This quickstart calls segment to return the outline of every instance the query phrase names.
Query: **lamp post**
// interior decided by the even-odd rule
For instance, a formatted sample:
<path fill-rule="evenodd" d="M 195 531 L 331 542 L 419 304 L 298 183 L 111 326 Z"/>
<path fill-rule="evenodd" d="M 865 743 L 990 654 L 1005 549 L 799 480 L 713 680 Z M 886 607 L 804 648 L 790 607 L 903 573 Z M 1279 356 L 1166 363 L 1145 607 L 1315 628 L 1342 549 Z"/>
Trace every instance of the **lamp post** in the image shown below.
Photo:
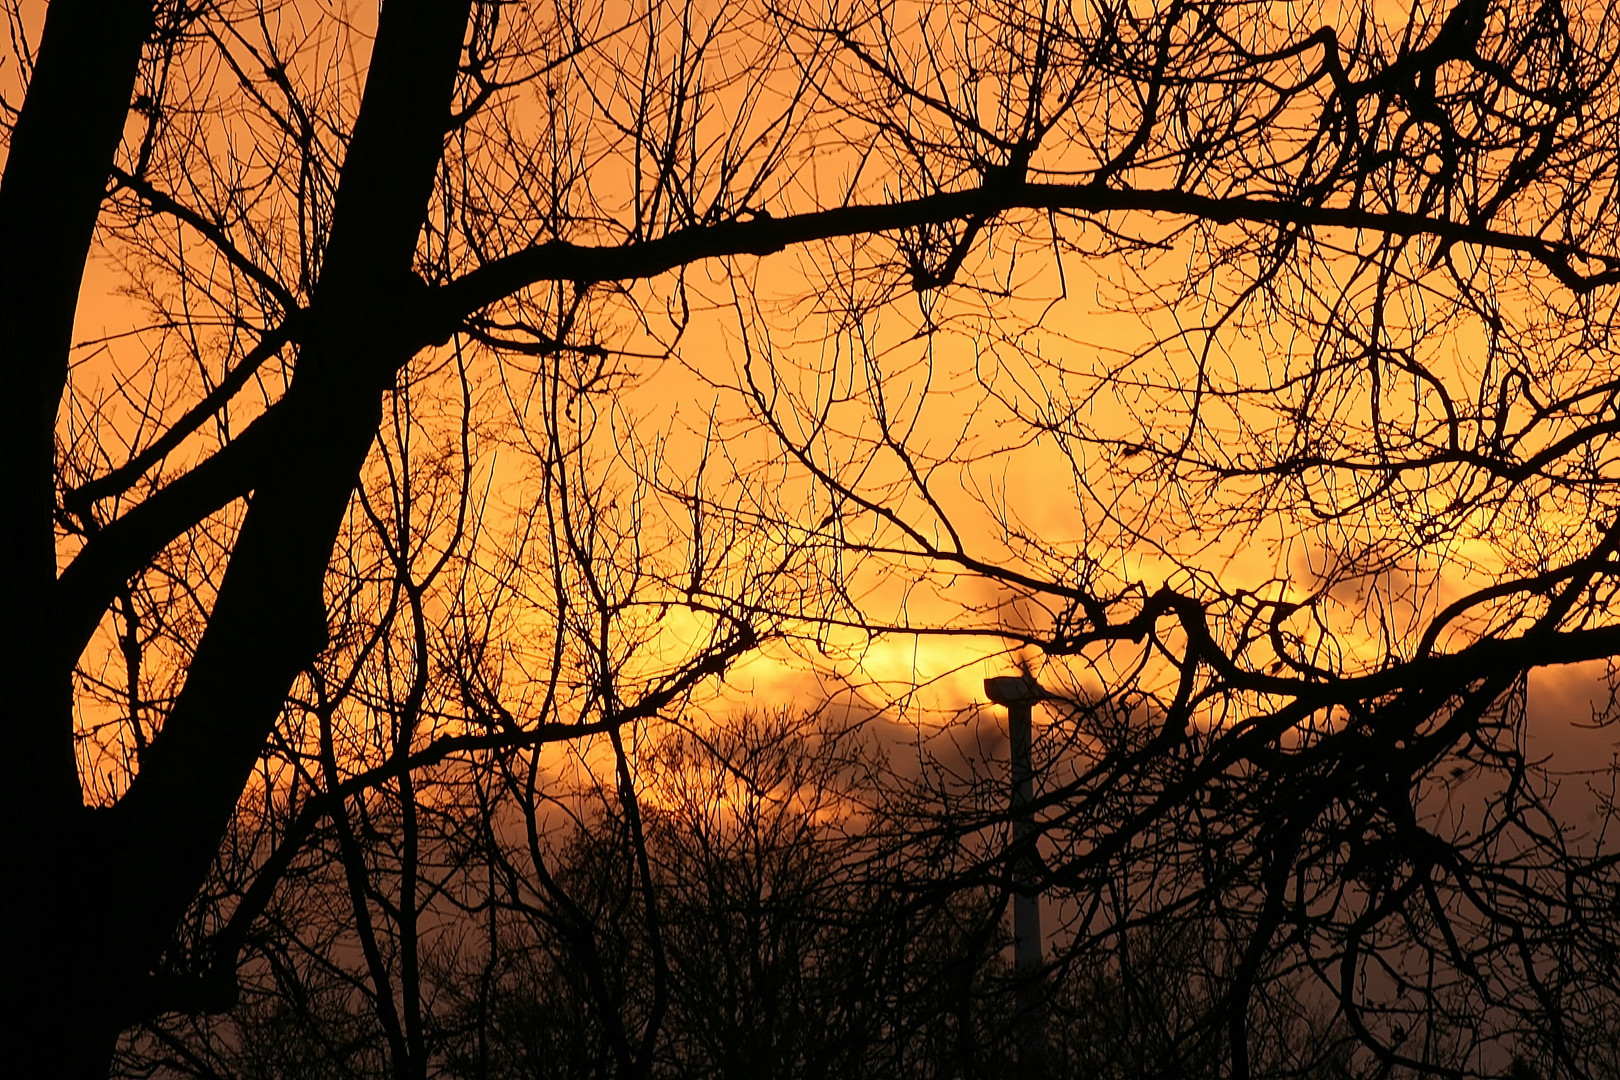
<path fill-rule="evenodd" d="M 1012 844 L 1015 855 L 1011 870 L 1013 887 L 1014 973 L 1017 989 L 1016 1037 L 1019 1063 L 1023 1075 L 1036 1078 L 1045 1074 L 1045 1028 L 1039 981 L 1043 961 L 1039 906 L 1033 846 L 1033 771 L 1031 755 L 1033 703 L 1048 696 L 1028 674 L 988 678 L 983 684 L 989 701 L 1007 708 L 1011 757 L 1011 794 Z"/>

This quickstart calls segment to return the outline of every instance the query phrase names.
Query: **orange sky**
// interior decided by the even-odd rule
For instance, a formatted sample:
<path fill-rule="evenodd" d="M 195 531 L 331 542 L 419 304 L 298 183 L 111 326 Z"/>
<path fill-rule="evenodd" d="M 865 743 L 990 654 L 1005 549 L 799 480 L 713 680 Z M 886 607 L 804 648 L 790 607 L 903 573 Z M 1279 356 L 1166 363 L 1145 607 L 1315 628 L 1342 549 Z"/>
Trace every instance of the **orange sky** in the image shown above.
<path fill-rule="evenodd" d="M 1031 444 L 1008 421 L 1008 402 L 1035 409 L 1068 392 L 1089 391 L 1093 366 L 1114 363 L 1167 332 L 1172 316 L 1162 310 L 1142 318 L 1116 311 L 1145 285 L 1170 287 L 1185 277 L 1185 252 L 1172 252 L 1143 270 L 1116 259 L 1054 258 L 1040 246 L 1037 221 L 1011 263 L 1008 244 L 967 264 L 966 279 L 1015 282 L 1017 301 L 986 304 L 961 291 L 928 303 L 944 330 L 920 339 L 921 301 L 905 296 L 863 324 L 860 338 L 838 322 L 834 245 L 692 268 L 686 280 L 692 315 L 672 356 L 625 361 L 635 376 L 604 410 L 594 437 L 600 467 L 625 478 L 625 448 L 658 439 L 663 479 L 690 477 L 711 429 L 744 473 L 768 466 L 778 452 L 732 392 L 745 353 L 732 286 L 744 279 L 759 307 L 743 313 L 765 334 L 785 388 L 811 397 L 831 380 L 853 396 L 837 408 L 837 423 L 870 437 L 870 393 L 880 382 L 909 433 L 910 446 L 973 461 L 945 463 L 932 490 L 971 547 L 998 561 L 1014 558 L 985 504 L 1002 505 L 1028 530 L 1061 548 L 1084 546 L 1121 582 L 1157 583 L 1183 575 L 1173 555 L 1234 585 L 1268 586 L 1297 595 L 1307 588 L 1324 540 L 1279 517 L 1248 531 L 1210 529 L 1206 505 L 1174 506 L 1175 490 L 1124 480 L 1126 462 L 1093 456 L 1079 477 L 1051 439 Z M 1012 659 L 994 638 L 889 637 L 874 640 L 850 629 L 825 634 L 824 653 L 774 647 L 734 665 L 709 707 L 802 700 L 824 692 L 833 673 L 851 681 L 869 706 L 900 704 L 908 721 L 939 724 L 982 697 L 982 678 L 1006 671 Z M 996 587 L 938 576 L 912 578 L 876 564 L 854 570 L 854 589 L 873 618 L 951 627 L 971 616 L 983 628 L 1041 622 L 1038 612 L 1007 606 Z M 852 184 L 869 198 L 881 192 L 888 178 L 859 164 L 861 145 L 849 143 L 791 154 L 766 199 L 773 212 L 789 212 Z M 659 354 L 671 340 L 668 276 L 603 307 L 606 340 L 630 354 Z M 103 251 L 88 271 L 75 338 L 122 334 L 145 317 L 122 290 L 129 278 Z M 494 550 L 509 541 L 502 518 L 534 496 L 525 465 L 507 429 L 478 468 L 493 506 L 484 543 Z M 113 395 L 124 376 L 150 377 L 147 351 L 140 337 L 125 337 L 77 356 L 72 392 L 89 401 Z M 1402 584 L 1428 581 L 1428 612 L 1493 576 L 1503 555 L 1475 536 L 1446 549 L 1446 560 Z M 1162 413 L 1153 391 L 1126 387 L 1089 399 L 1083 421 L 1091 431 L 1127 436 Z M 1534 710 L 1559 722 L 1582 712 L 1596 674 L 1586 669 L 1537 673 L 1532 685 Z M 1218 356 L 1232 378 L 1250 378 L 1277 361 L 1276 342 L 1253 326 L 1224 336 Z M 636 661 L 651 670 L 668 665 L 708 629 L 704 620 L 675 608 L 663 613 L 654 642 Z M 748 99 L 766 116 L 779 91 L 736 81 L 721 56 L 712 124 L 724 126 Z M 1433 340 L 1430 355 L 1451 358 L 1451 371 L 1463 384 L 1478 362 L 1478 332 L 1465 325 Z M 627 162 L 604 156 L 589 185 L 603 205 L 630 201 Z M 1382 645 L 1347 606 L 1340 614 L 1349 657 L 1375 660 Z M 667 556 L 680 560 L 679 508 L 649 504 L 648 534 L 667 526 Z M 494 371 L 484 368 L 480 402 L 494 425 L 511 424 Z M 1055 683 L 1094 689 L 1108 671 L 1075 665 L 1046 674 Z M 790 509 L 811 497 L 808 486 L 790 474 L 764 492 Z M 339 86 L 358 77 L 365 42 L 339 61 L 317 54 Z M 1555 739 L 1559 752 L 1586 757 L 1611 744 L 1605 734 Z M 98 675 L 117 662 L 105 633 L 86 656 L 86 670 Z M 1188 360 L 1173 352 L 1145 359 L 1138 368 L 1173 377 Z M 545 640 L 543 604 L 514 615 L 514 627 Z M 867 482 L 896 479 L 895 460 L 881 455 Z M 898 507 L 932 530 L 940 524 L 913 499 Z M 237 430 L 262 406 L 242 395 L 232 422 Z M 109 413 L 109 432 L 122 437 L 129 410 Z M 770 558 L 768 541 L 750 538 L 756 561 Z M 196 439 L 178 457 L 204 453 L 207 439 Z M 1145 526 L 1141 537 L 1127 538 L 1119 522 Z M 83 721 L 96 724 L 103 714 L 87 701 Z M 86 769 L 101 774 L 109 765 L 90 756 Z M 517 122 L 540 124 L 541 114 L 519 112 Z M 1381 2 L 1379 12 L 1394 19 L 1401 7 Z M 176 393 L 170 415 L 189 402 Z M 1060 382 L 1046 363 L 1070 372 Z"/>

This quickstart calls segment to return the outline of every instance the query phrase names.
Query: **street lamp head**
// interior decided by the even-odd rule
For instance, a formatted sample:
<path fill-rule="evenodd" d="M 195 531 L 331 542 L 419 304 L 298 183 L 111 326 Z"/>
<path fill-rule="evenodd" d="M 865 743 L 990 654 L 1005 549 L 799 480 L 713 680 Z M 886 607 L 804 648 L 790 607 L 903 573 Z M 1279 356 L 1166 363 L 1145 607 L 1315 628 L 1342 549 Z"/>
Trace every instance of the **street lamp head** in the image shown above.
<path fill-rule="evenodd" d="M 1051 696 L 1039 686 L 1032 676 L 1025 674 L 987 678 L 984 682 L 984 690 L 990 701 L 998 705 L 1007 706 L 1018 704 L 1030 704 L 1047 699 Z"/>

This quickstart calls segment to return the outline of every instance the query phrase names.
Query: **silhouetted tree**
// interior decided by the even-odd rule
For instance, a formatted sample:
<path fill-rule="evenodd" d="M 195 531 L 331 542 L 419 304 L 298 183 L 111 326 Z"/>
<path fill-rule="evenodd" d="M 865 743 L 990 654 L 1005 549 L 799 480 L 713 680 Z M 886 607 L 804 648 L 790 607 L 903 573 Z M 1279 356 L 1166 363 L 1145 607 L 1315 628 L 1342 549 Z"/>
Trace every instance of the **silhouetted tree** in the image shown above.
<path fill-rule="evenodd" d="M 1069 964 L 1082 966 L 1118 931 L 1191 922 L 1215 926 L 1238 960 L 1212 982 L 1231 1076 L 1250 1075 L 1260 999 L 1277 972 L 1302 972 L 1356 1035 L 1374 1075 L 1499 1075 L 1515 1054 L 1549 1076 L 1609 1074 L 1618 990 L 1609 760 L 1546 759 L 1573 716 L 1532 715 L 1530 672 L 1590 660 L 1613 663 L 1620 630 L 1615 617 L 1615 221 L 1606 177 L 1616 166 L 1615 15 L 1594 5 L 1463 3 L 1382 21 L 1372 13 L 1175 5 L 1105 9 L 922 6 L 914 39 L 888 4 L 855 4 L 826 18 L 842 111 L 920 178 L 965 175 L 1003 147 L 1023 180 L 1125 194 L 1112 213 L 1000 214 L 910 235 L 917 275 L 956 287 L 925 298 L 907 341 L 878 287 L 830 290 L 827 340 L 811 381 L 764 303 L 737 304 L 749 350 L 735 384 L 830 512 L 806 531 L 865 567 L 824 620 L 861 630 L 844 662 L 857 679 L 863 639 L 878 633 L 1003 641 L 1054 692 L 1041 806 L 1042 888 L 1070 904 Z M 935 829 L 972 839 L 998 835 L 1007 811 L 1001 782 L 940 762 Z M 942 884 L 1003 873 L 1005 851 L 983 840 L 939 874 Z M 1016 278 L 1039 245 L 1062 263 L 1064 279 Z M 1136 340 L 1079 322 L 1099 309 L 1128 318 Z M 1163 215 L 1157 232 L 1129 213 L 1152 187 Z M 961 387 L 980 387 L 980 415 L 961 419 Z M 777 481 L 789 496 L 761 513 L 786 516 L 801 488 Z M 1100 268 L 1088 259 L 1124 247 L 1131 255 Z"/>
<path fill-rule="evenodd" d="M 258 954 L 244 966 L 244 1001 L 226 1017 L 170 1017 L 154 1023 L 125 1049 L 126 1073 L 192 1076 L 384 1075 L 400 1060 L 410 1075 L 497 1077 L 878 1077 L 1023 1076 L 1012 1052 L 1019 1015 L 1000 922 L 1005 896 L 994 886 L 919 897 L 915 849 L 885 815 L 880 753 L 864 730 L 838 729 L 827 715 L 742 714 L 644 733 L 636 757 L 640 834 L 613 771 L 597 780 L 545 807 L 461 803 L 424 826 L 419 850 L 441 912 L 430 931 L 408 924 L 397 904 L 401 805 L 375 798 L 364 813 L 373 834 L 355 863 L 332 840 L 262 925 Z M 1191 923 L 1136 932 L 1086 969 L 1053 974 L 1044 991 L 1055 1075 L 1217 1077 L 1225 1066 L 1221 1027 L 1209 1025 L 1211 972 L 1228 963 L 1209 928 Z M 1349 1040 L 1293 1001 L 1255 1049 L 1261 1075 L 1332 1078 Z M 396 999 L 421 1001 L 420 1040 L 411 1045 L 388 1013 Z M 402 960 L 419 934 L 424 961 L 413 967 Z M 372 954 L 385 959 L 390 982 L 378 982 Z M 360 946 L 362 918 L 376 945 Z M 350 892 L 376 897 L 351 908 Z"/>
<path fill-rule="evenodd" d="M 1609 976 L 1549 962 L 1606 948 L 1603 919 L 1546 913 L 1552 890 L 1586 914 L 1603 910 L 1596 864 L 1560 858 L 1506 882 L 1532 812 L 1512 694 L 1531 665 L 1613 655 L 1604 442 L 1611 433 L 1603 300 L 1620 271 L 1611 240 L 1615 34 L 1607 8 L 1470 0 L 1392 28 L 1369 13 L 1260 4 L 664 4 L 632 7 L 385 0 L 374 17 L 302 5 L 57 0 L 36 36 L 33 8 L 12 6 L 15 88 L 0 195 L 0 506 L 6 724 L 0 1037 L 13 1072 L 76 1077 L 103 1073 L 120 1029 L 158 1014 L 227 1004 L 238 942 L 316 828 L 327 831 L 363 905 L 367 791 L 396 799 L 405 966 L 421 877 L 416 771 L 624 726 L 669 706 L 767 636 L 796 627 L 921 631 L 854 600 L 853 557 L 900 558 L 908 573 L 980 576 L 1049 606 L 1021 640 L 1101 667 L 1104 691 L 1153 723 L 1154 739 L 1126 732 L 1051 802 L 1074 831 L 1050 878 L 1081 890 L 1218 794 L 1243 813 L 1211 817 L 1229 860 L 1198 895 L 1252 941 L 1230 989 L 1232 1071 L 1246 1073 L 1246 1007 L 1272 942 L 1328 940 L 1346 1019 L 1391 1066 L 1412 1061 L 1405 1016 L 1474 1010 L 1469 988 L 1498 985 L 1468 950 L 1513 960 L 1515 1015 L 1553 1021 Z M 911 436 L 916 404 L 859 348 L 853 384 L 838 365 L 771 368 L 753 287 L 762 257 L 811 243 L 826 255 L 799 288 L 855 343 L 872 313 L 919 295 L 918 341 L 939 341 L 956 297 L 991 302 L 987 332 L 1014 335 L 1022 269 L 1040 248 L 1059 277 L 1083 260 L 1166 251 L 1191 260 L 1167 296 L 1142 285 L 1140 305 L 1198 317 L 1189 365 L 1041 369 L 1058 393 L 1027 410 L 1002 370 L 968 386 L 1068 452 L 1113 531 L 1080 548 L 1036 543 L 1008 517 L 999 551 L 979 555 L 938 499 L 941 453 Z M 466 604 L 445 604 L 452 566 L 499 563 L 464 516 L 507 479 L 481 453 L 500 434 L 548 469 L 570 467 L 576 446 L 533 444 L 524 371 L 563 419 L 632 366 L 638 341 L 665 358 L 695 312 L 723 299 L 743 313 L 738 389 L 757 406 L 777 474 L 714 506 L 707 478 L 747 440 L 720 431 L 710 459 L 658 494 L 691 521 L 660 553 L 624 507 L 516 499 L 561 575 L 556 661 L 521 655 L 495 596 L 523 575 L 468 573 Z M 1306 520 L 1343 533 L 1305 591 L 1219 582 L 1161 530 Z M 1500 521 L 1523 521 L 1527 543 L 1486 560 L 1503 582 L 1444 603 L 1344 597 L 1409 556 L 1492 535 Z M 438 393 L 445 502 L 419 519 L 414 484 L 388 506 L 359 496 Z M 1455 767 L 1503 778 L 1487 824 L 1447 840 L 1417 824 L 1409 795 Z M 1396 973 L 1400 1035 L 1371 1022 L 1357 983 L 1371 951 L 1448 960 L 1458 998 Z M 75 312 L 87 264 L 111 269 L 133 315 L 74 357 Z M 679 603 L 698 627 L 678 657 L 642 670 L 642 695 L 619 695 L 652 623 Z M 1183 568 L 1158 589 L 1093 553 L 1116 536 L 1165 549 Z M 1089 388 L 1151 396 L 1154 411 L 1123 434 L 1084 423 Z M 1220 340 L 1276 327 L 1274 371 L 1217 375 Z M 1440 329 L 1481 327 L 1481 361 L 1460 384 L 1426 352 Z M 243 798 L 301 800 L 289 824 L 227 844 Z M 392 1071 L 408 1070 L 422 1032 L 407 999 L 387 1031 Z M 205 895 L 228 869 L 244 921 L 209 923 Z M 1349 648 L 1344 630 L 1382 612 L 1376 658 Z M 1471 910 L 1467 934 L 1416 914 Z M 1571 1070 L 1585 1060 L 1555 1034 L 1548 1053 Z M 640 454 L 622 414 L 602 437 Z M 501 432 L 475 403 L 508 398 Z M 568 619 L 621 620 L 585 639 Z M 467 654 L 435 668 L 435 647 Z"/>

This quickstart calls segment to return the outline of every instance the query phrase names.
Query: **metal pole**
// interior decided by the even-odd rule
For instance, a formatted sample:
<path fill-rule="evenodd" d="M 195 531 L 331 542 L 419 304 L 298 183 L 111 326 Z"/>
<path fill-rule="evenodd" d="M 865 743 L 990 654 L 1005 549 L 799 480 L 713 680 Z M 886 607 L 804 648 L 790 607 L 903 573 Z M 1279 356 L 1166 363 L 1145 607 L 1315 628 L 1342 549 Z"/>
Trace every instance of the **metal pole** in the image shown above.
<path fill-rule="evenodd" d="M 985 692 L 992 702 L 1007 707 L 1010 737 L 1012 842 L 1016 855 L 1011 869 L 1013 886 L 1014 972 L 1017 989 L 1016 1041 L 1020 1068 L 1024 1076 L 1037 1077 L 1045 1074 L 1045 1021 L 1040 981 L 1043 962 L 1039 904 L 1032 844 L 1035 828 L 1031 806 L 1034 798 L 1031 752 L 1033 703 L 1046 696 L 1029 676 L 1005 676 L 985 680 Z"/>

